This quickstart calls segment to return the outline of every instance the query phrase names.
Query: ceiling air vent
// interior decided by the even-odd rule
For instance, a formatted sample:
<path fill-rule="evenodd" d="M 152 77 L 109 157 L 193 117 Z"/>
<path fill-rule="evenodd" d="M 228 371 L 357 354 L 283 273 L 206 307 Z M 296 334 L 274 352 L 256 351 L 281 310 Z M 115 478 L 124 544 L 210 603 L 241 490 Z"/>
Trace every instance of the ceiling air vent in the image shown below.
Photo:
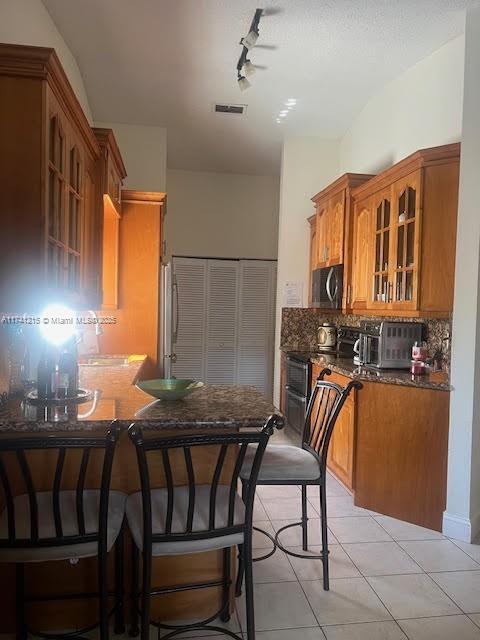
<path fill-rule="evenodd" d="M 236 105 L 228 104 L 214 103 L 214 112 L 218 113 L 243 115 L 246 113 L 247 105 Z"/>

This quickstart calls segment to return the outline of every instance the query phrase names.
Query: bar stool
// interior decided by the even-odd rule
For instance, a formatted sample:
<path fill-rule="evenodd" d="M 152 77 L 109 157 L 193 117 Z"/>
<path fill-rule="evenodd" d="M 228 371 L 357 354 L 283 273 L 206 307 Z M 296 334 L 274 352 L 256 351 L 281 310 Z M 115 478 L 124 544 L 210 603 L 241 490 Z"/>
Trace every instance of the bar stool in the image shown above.
<path fill-rule="evenodd" d="M 141 599 L 141 639 L 149 640 L 149 624 L 168 631 L 165 640 L 186 631 L 212 630 L 240 640 L 240 635 L 211 623 L 218 617 L 224 622 L 229 620 L 231 573 L 231 547 L 242 544 L 244 551 L 246 598 L 247 640 L 255 640 L 252 565 L 252 517 L 257 476 L 268 440 L 275 427 L 284 423 L 279 416 L 272 415 L 261 431 L 144 438 L 141 430 L 133 424 L 128 431 L 136 450 L 142 491 L 128 496 L 126 510 L 128 523 L 133 539 L 132 606 L 130 635 L 138 635 L 138 611 L 137 600 Z M 206 581 L 200 584 L 186 584 L 155 588 L 151 586 L 152 557 L 190 554 L 223 549 L 223 579 Z M 219 610 L 204 620 L 183 626 L 150 621 L 150 600 L 152 596 L 214 587 L 222 588 L 222 602 Z M 198 447 L 211 448 L 216 462 L 212 467 L 211 481 L 206 484 L 197 482 L 195 467 L 201 453 Z M 243 501 L 237 492 L 238 478 L 248 447 L 255 443 L 255 452 L 251 460 L 248 484 Z M 167 486 L 151 490 L 153 463 L 159 465 Z M 172 468 L 172 460 L 185 469 L 188 485 L 175 486 L 175 472 L 178 468 Z M 143 556 L 142 586 L 139 592 L 138 571 L 140 551 Z"/>
<path fill-rule="evenodd" d="M 110 490 L 111 475 L 114 453 L 120 430 L 116 423 L 112 423 L 106 437 L 31 436 L 0 439 L 0 487 L 2 487 L 5 507 L 0 515 L 0 563 L 16 563 L 16 636 L 18 640 L 25 640 L 29 632 L 25 618 L 25 604 L 33 602 L 97 597 L 99 606 L 99 622 L 78 631 L 65 634 L 30 632 L 45 638 L 76 638 L 99 627 L 101 640 L 108 640 L 108 618 L 115 613 L 115 633 L 124 633 L 123 608 L 123 537 L 122 524 L 124 519 L 126 494 Z M 31 598 L 25 596 L 24 564 L 68 560 L 73 561 L 98 556 L 98 593 L 65 594 Z M 91 454 L 94 450 L 104 451 L 100 489 L 85 489 Z M 115 544 L 115 588 L 113 609 L 108 613 L 107 568 L 107 554 Z M 42 452 L 57 452 L 55 468 L 44 467 L 38 481 L 31 461 Z M 62 478 L 67 458 L 68 476 L 72 477 L 73 459 L 79 464 L 75 490 L 62 489 Z M 14 477 L 23 482 L 26 492 L 18 495 L 17 486 L 11 485 Z M 35 488 L 41 482 L 41 491 Z M 51 482 L 45 479 L 52 475 Z"/>
<path fill-rule="evenodd" d="M 273 541 L 273 550 L 256 560 L 262 560 L 273 555 L 277 547 L 289 555 L 302 558 L 321 559 L 323 568 L 323 585 L 325 590 L 329 590 L 329 574 L 327 526 L 326 475 L 327 452 L 334 427 L 344 403 L 353 389 L 361 390 L 362 384 L 357 381 L 352 381 L 344 388 L 334 383 L 324 380 L 325 375 L 331 375 L 331 370 L 325 367 L 319 375 L 308 404 L 301 446 L 270 444 L 265 453 L 257 481 L 257 485 L 301 485 L 301 503 L 302 513 L 301 522 L 289 524 L 279 529 L 274 537 L 262 530 L 258 529 Z M 308 550 L 307 486 L 320 486 L 320 504 L 322 551 L 318 556 L 295 553 L 285 548 L 278 537 L 286 529 L 297 526 L 302 526 L 302 546 L 304 551 Z M 247 491 L 251 466 L 255 456 L 254 447 L 249 447 L 240 475 L 244 491 Z M 240 596 L 243 576 L 243 551 L 240 546 L 239 551 L 240 563 L 237 580 L 236 593 Z"/>

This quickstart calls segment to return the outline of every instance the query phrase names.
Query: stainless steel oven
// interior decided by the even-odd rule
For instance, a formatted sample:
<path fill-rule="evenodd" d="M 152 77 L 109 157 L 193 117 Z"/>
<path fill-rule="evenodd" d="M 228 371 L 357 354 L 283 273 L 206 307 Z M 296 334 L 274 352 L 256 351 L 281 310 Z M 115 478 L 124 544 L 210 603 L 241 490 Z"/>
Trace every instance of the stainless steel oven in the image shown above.
<path fill-rule="evenodd" d="M 286 416 L 288 424 L 301 434 L 304 425 L 308 401 L 310 396 L 311 384 L 311 375 L 312 367 L 309 354 L 298 352 L 288 352 L 286 358 L 286 382 L 285 387 L 286 409 Z"/>

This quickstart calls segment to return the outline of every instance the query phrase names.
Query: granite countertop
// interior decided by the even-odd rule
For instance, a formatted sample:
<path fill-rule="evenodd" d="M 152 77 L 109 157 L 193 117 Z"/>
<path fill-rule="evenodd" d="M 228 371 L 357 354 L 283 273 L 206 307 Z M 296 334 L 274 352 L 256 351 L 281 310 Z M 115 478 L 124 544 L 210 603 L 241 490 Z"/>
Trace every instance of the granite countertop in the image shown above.
<path fill-rule="evenodd" d="M 306 349 L 297 351 L 308 356 L 312 363 L 322 366 L 328 367 L 333 371 L 351 378 L 371 382 L 408 386 L 435 390 L 448 391 L 451 389 L 447 373 L 442 371 L 428 373 L 420 376 L 413 376 L 408 370 L 390 369 L 378 370 L 371 367 L 360 366 L 354 363 L 352 358 L 346 358 L 338 357 L 333 354 L 323 354 Z M 292 354 L 292 350 L 282 349 Z"/>
<path fill-rule="evenodd" d="M 91 431 L 108 428 L 111 421 L 117 419 L 126 429 L 133 421 L 145 429 L 172 428 L 190 429 L 198 427 L 204 428 L 227 427 L 262 427 L 270 414 L 279 412 L 254 387 L 235 385 L 207 385 L 182 400 L 173 402 L 157 401 L 135 386 L 145 359 L 137 359 L 127 364 L 98 366 L 79 365 L 79 387 L 94 392 L 95 398 L 79 405 L 70 405 L 69 410 L 65 407 L 39 407 L 27 404 L 19 398 L 10 398 L 5 406 L 0 406 L 0 432 L 77 431 Z"/>

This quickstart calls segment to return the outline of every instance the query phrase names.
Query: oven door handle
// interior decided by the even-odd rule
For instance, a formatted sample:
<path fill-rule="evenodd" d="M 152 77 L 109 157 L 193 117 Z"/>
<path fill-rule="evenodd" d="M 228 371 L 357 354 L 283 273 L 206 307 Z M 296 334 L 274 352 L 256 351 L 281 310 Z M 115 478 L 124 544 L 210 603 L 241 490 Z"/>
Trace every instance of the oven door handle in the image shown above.
<path fill-rule="evenodd" d="M 307 400 L 307 398 L 296 391 L 289 384 L 285 385 L 285 390 L 291 395 L 302 402 L 304 404 L 306 404 Z"/>

